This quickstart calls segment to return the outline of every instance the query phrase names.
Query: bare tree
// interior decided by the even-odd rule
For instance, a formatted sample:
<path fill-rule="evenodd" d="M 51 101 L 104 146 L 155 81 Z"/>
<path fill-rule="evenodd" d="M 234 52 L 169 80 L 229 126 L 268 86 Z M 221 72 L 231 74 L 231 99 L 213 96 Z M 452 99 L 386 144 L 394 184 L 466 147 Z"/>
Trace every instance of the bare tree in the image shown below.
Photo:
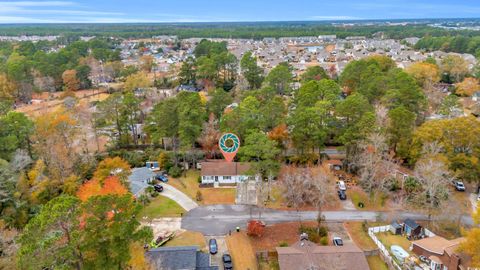
<path fill-rule="evenodd" d="M 283 182 L 285 187 L 285 191 L 283 195 L 286 200 L 288 204 L 296 209 L 297 213 L 299 212 L 299 207 L 304 206 L 303 186 L 301 183 L 301 177 L 299 177 L 296 167 L 288 167 L 282 175 L 281 178 Z M 299 216 L 299 222 L 301 222 L 300 214 Z"/>
<path fill-rule="evenodd" d="M 291 205 L 296 208 L 297 212 L 301 206 L 308 205 L 314 206 L 318 211 L 318 227 L 319 229 L 323 218 L 322 214 L 322 210 L 333 194 L 334 185 L 328 178 L 327 174 L 313 168 L 302 168 L 290 167 L 283 173 L 282 178 L 286 188 L 284 196 L 290 206 Z"/>
<path fill-rule="evenodd" d="M 416 201 L 421 203 L 426 207 L 430 214 L 435 209 L 439 208 L 448 197 L 448 185 L 451 178 L 447 168 L 443 161 L 434 157 L 427 157 L 417 162 L 414 172 L 415 173 L 415 177 L 422 187 L 416 197 L 420 199 Z"/>
<path fill-rule="evenodd" d="M 374 194 L 376 192 L 385 190 L 387 184 L 392 177 L 392 173 L 396 165 L 389 152 L 389 149 L 384 135 L 379 133 L 371 133 L 364 142 L 360 144 L 361 151 L 356 158 L 360 168 L 360 181 L 362 185 L 370 194 Z"/>
<path fill-rule="evenodd" d="M 305 189 L 306 197 L 310 204 L 316 207 L 317 211 L 317 228 L 318 234 L 320 231 L 321 224 L 324 219 L 322 212 L 323 206 L 327 204 L 327 203 L 334 193 L 334 188 L 333 181 L 329 181 L 328 175 L 324 173 L 313 173 L 312 169 L 308 168 L 306 173 L 305 182 Z"/>
<path fill-rule="evenodd" d="M 388 122 L 388 109 L 383 105 L 379 104 L 375 106 L 376 121 L 376 125 L 380 127 L 386 127 Z"/>

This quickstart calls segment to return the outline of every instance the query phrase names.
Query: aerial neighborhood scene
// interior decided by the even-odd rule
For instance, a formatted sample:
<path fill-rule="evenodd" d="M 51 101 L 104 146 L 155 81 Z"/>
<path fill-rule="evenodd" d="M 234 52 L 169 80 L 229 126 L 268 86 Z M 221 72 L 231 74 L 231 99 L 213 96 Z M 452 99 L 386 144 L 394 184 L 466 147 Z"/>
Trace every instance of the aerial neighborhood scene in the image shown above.
<path fill-rule="evenodd" d="M 316 1 L 312 0 L 222 1 L 218 0 L 150 1 L 106 0 L 0 1 L 0 270 L 112 269 L 145 270 L 480 270 L 480 2 L 465 0 Z"/>

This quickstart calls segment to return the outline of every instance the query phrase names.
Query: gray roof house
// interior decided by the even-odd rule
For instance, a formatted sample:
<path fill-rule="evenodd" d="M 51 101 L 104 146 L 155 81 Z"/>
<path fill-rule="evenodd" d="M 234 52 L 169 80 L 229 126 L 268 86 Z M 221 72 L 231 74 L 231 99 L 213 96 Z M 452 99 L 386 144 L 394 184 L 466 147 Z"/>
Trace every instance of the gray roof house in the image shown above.
<path fill-rule="evenodd" d="M 146 253 L 147 258 L 155 269 L 162 270 L 219 270 L 218 266 L 210 266 L 210 258 L 209 254 L 204 253 L 200 251 L 198 246 L 181 246 L 179 247 L 162 247 L 148 250 Z"/>
<path fill-rule="evenodd" d="M 148 181 L 154 179 L 155 175 L 155 173 L 150 170 L 150 169 L 146 167 L 142 167 L 140 168 L 133 168 L 131 172 L 131 174 L 128 178 L 131 192 L 133 193 L 135 197 L 137 197 L 141 195 L 146 187 L 148 187 Z"/>

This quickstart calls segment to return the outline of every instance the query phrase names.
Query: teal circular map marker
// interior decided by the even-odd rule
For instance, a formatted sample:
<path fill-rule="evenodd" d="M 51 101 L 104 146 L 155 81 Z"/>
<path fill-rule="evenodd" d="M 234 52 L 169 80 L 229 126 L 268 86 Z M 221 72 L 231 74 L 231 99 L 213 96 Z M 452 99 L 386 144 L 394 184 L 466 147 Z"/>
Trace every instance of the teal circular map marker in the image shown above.
<path fill-rule="evenodd" d="M 240 141 L 237 135 L 230 133 L 225 133 L 219 140 L 219 147 L 222 153 L 227 161 L 231 162 L 235 156 L 240 146 Z M 230 142 L 229 146 L 226 142 Z"/>

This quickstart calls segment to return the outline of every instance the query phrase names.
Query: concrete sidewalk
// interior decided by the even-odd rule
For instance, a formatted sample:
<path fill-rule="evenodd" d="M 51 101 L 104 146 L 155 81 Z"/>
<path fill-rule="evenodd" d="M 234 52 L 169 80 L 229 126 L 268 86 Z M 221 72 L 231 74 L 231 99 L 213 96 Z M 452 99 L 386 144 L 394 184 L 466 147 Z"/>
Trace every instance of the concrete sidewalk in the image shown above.
<path fill-rule="evenodd" d="M 164 188 L 163 192 L 160 193 L 160 195 L 167 197 L 175 201 L 176 202 L 183 208 L 187 211 L 189 211 L 198 207 L 198 204 L 185 194 L 172 186 L 168 184 L 164 183 L 161 184 Z"/>

